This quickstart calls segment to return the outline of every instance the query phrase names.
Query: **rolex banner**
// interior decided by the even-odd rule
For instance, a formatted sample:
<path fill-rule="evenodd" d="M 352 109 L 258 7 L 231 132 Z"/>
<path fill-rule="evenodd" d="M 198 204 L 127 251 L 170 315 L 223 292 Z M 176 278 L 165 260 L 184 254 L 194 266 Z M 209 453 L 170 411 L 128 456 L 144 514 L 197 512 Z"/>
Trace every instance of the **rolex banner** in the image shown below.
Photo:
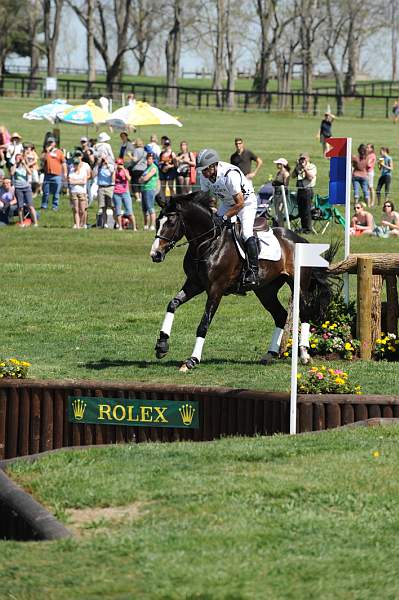
<path fill-rule="evenodd" d="M 71 396 L 68 399 L 68 421 L 75 423 L 136 426 L 153 427 L 161 427 L 199 429 L 199 412 L 198 401 L 149 400 L 118 398 Z"/>

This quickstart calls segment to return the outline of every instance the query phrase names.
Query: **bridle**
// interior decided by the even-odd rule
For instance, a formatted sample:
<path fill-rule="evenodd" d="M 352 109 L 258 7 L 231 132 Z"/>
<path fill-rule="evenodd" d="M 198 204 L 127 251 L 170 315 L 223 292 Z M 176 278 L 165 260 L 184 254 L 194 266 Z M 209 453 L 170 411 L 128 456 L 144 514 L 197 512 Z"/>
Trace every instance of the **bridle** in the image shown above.
<path fill-rule="evenodd" d="M 220 234 L 223 228 L 213 220 L 213 224 L 211 228 L 192 238 L 178 244 L 176 240 L 173 239 L 179 226 L 182 225 L 185 234 L 185 226 L 181 216 L 177 213 L 169 213 L 167 216 L 176 215 L 177 219 L 172 235 L 169 238 L 158 234 L 154 238 L 166 241 L 167 243 L 165 250 L 165 253 L 173 249 L 188 245 L 192 242 L 198 240 L 211 233 L 213 234 L 211 240 L 205 240 L 197 247 L 197 255 L 199 250 L 204 244 L 208 243 L 211 245 Z M 204 255 L 194 260 L 204 260 L 209 248 L 207 248 Z"/>

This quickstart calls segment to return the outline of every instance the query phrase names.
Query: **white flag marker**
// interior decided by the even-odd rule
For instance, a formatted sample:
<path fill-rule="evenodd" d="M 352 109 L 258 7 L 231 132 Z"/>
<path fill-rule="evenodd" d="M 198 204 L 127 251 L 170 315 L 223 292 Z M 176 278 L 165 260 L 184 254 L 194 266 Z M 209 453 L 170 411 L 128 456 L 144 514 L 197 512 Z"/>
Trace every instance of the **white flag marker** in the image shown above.
<path fill-rule="evenodd" d="M 290 434 L 296 434 L 297 406 L 297 382 L 298 360 L 298 343 L 299 321 L 299 307 L 301 267 L 329 267 L 328 261 L 319 255 L 324 252 L 329 248 L 329 244 L 313 244 L 297 243 L 295 246 L 294 286 L 293 301 L 293 327 L 292 350 L 291 379 L 290 412 Z"/>

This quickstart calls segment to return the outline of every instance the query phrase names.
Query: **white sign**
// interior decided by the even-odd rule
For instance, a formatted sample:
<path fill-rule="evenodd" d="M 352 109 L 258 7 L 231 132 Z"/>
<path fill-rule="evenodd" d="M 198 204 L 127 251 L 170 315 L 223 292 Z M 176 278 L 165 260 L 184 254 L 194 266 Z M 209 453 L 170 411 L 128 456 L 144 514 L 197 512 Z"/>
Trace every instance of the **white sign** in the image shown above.
<path fill-rule="evenodd" d="M 293 303 L 293 325 L 292 348 L 291 381 L 290 410 L 290 434 L 296 434 L 297 406 L 297 382 L 298 360 L 298 349 L 299 315 L 300 279 L 301 271 L 301 267 L 329 267 L 328 261 L 319 255 L 323 253 L 329 248 L 329 244 L 313 244 L 297 243 L 295 246 L 294 286 Z"/>
<path fill-rule="evenodd" d="M 57 78 L 53 77 L 47 77 L 45 80 L 45 89 L 50 92 L 57 91 Z"/>

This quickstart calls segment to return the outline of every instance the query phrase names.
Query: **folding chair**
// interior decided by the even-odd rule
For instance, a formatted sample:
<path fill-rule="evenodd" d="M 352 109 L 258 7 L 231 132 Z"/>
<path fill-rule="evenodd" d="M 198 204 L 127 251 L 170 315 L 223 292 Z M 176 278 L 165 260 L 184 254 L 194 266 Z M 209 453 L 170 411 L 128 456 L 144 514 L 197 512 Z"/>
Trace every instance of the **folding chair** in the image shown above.
<path fill-rule="evenodd" d="M 312 209 L 312 229 L 314 233 L 324 235 L 324 234 L 332 222 L 345 227 L 345 219 L 337 208 L 329 204 L 329 197 L 316 194 L 314 198 L 314 203 Z"/>

